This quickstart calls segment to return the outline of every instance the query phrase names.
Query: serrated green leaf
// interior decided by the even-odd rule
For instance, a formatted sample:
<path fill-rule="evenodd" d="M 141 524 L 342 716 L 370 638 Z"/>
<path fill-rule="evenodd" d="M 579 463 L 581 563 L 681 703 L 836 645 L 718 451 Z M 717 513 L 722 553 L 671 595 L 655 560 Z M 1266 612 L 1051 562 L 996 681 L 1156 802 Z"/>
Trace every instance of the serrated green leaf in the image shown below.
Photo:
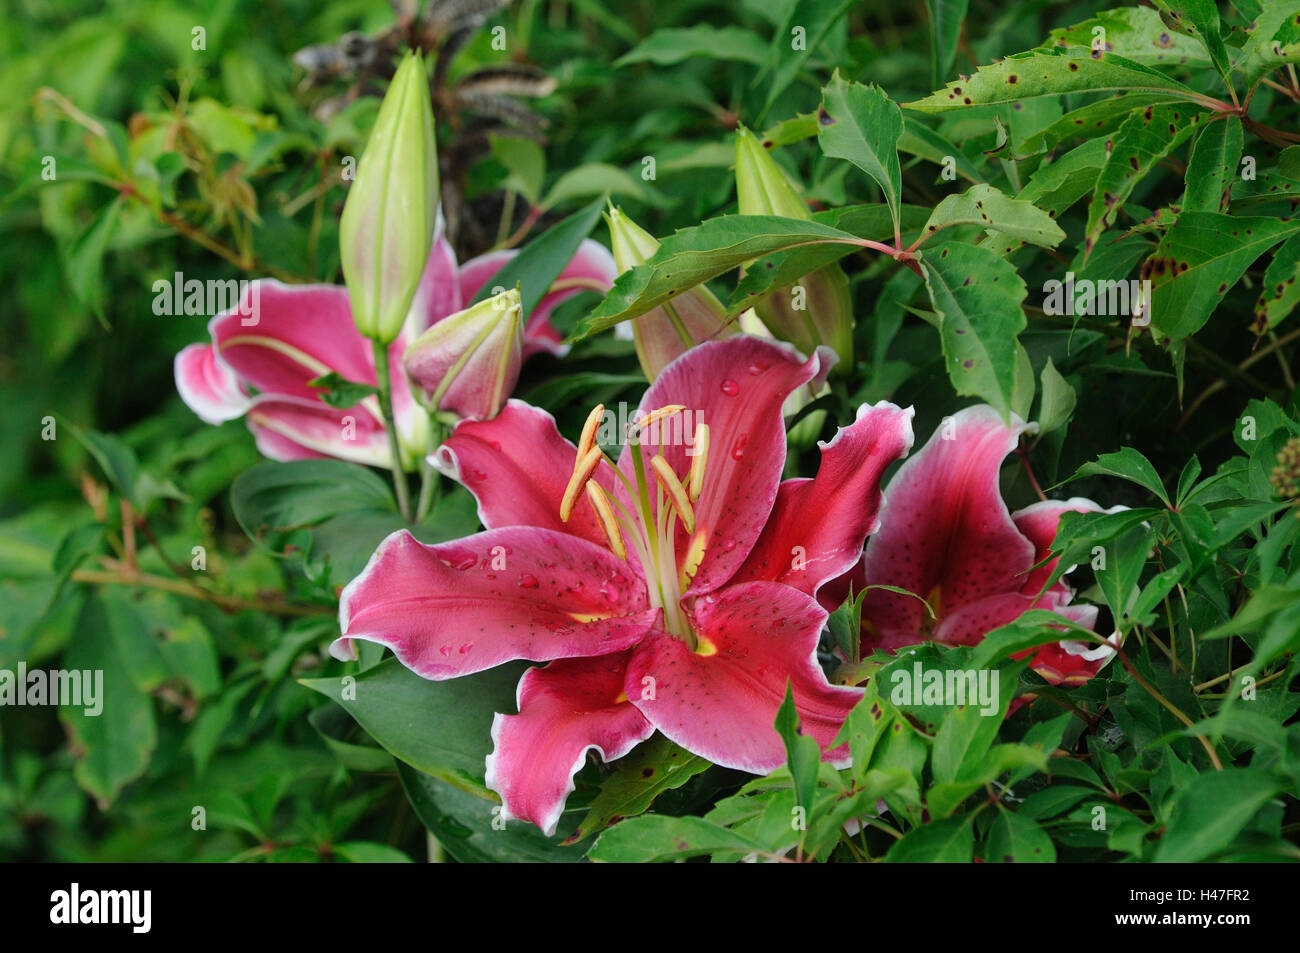
<path fill-rule="evenodd" d="M 1186 189 L 1181 205 L 1183 211 L 1226 211 L 1231 188 L 1236 179 L 1243 146 L 1243 133 L 1240 119 L 1235 116 L 1228 116 L 1221 120 L 1211 121 L 1202 128 L 1191 149 L 1186 176 Z"/>
<path fill-rule="evenodd" d="M 999 409 L 1005 417 L 1010 412 L 1016 384 L 1017 337 L 1027 324 L 1021 305 L 1027 288 L 1013 266 L 989 248 L 956 243 L 950 243 L 925 250 L 923 261 L 927 285 L 935 310 L 943 316 L 940 330 L 947 371 L 957 395 L 977 396 Z"/>
<path fill-rule="evenodd" d="M 1053 249 L 1066 235 L 1053 219 L 1044 211 L 1023 199 L 1011 198 L 989 184 L 978 184 L 962 193 L 946 196 L 935 208 L 924 228 L 924 233 L 928 235 L 950 226 L 976 225 L 1026 243 Z"/>
<path fill-rule="evenodd" d="M 1188 137 L 1201 121 L 1203 114 L 1198 108 L 1182 103 L 1162 103 L 1134 112 L 1123 124 L 1115 135 L 1105 164 L 1099 176 L 1093 198 L 1090 203 L 1084 243 L 1085 259 L 1096 246 L 1102 233 L 1116 222 L 1118 214 L 1135 187 L 1155 166 L 1159 161 Z"/>
<path fill-rule="evenodd" d="M 1151 322 L 1153 332 L 1176 341 L 1187 337 L 1202 327 L 1229 289 L 1234 286 L 1252 263 L 1270 247 L 1300 231 L 1300 222 L 1263 217 L 1240 217 L 1211 212 L 1188 212 L 1181 215 L 1176 223 L 1164 236 L 1153 254 L 1143 266 L 1142 277 L 1150 279 L 1152 291 Z"/>
<path fill-rule="evenodd" d="M 1156 70 L 1113 53 L 1102 53 L 1074 48 L 1055 48 L 1017 54 L 980 69 L 968 79 L 958 80 L 920 100 L 902 105 L 921 112 L 944 112 L 969 106 L 1008 103 L 1040 96 L 1080 92 L 1099 92 L 1123 89 L 1163 94 L 1168 99 L 1190 100 L 1198 96 L 1193 90 Z"/>
<path fill-rule="evenodd" d="M 897 226 L 901 201 L 901 168 L 898 156 L 898 143 L 904 129 L 900 108 L 879 87 L 847 82 L 837 71 L 823 91 L 822 103 L 818 115 L 818 137 L 823 152 L 830 157 L 847 159 L 873 179 L 880 186 Z"/>

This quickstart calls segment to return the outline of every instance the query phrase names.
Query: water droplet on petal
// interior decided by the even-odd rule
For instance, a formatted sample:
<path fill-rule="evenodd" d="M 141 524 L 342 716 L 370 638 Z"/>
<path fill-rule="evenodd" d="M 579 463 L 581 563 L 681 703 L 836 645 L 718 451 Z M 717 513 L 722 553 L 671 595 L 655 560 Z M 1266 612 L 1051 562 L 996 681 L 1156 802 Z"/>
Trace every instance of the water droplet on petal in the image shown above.
<path fill-rule="evenodd" d="M 734 443 L 731 450 L 731 457 L 736 460 L 741 460 L 744 454 L 747 438 L 747 434 L 741 434 Z"/>
<path fill-rule="evenodd" d="M 443 563 L 455 569 L 463 571 L 472 568 L 478 564 L 478 558 L 476 554 L 468 550 L 445 551 L 442 557 Z"/>
<path fill-rule="evenodd" d="M 720 385 L 720 389 L 724 395 L 733 397 L 737 395 L 739 391 L 739 387 L 734 380 L 729 378 L 723 380 Z"/>
<path fill-rule="evenodd" d="M 528 589 L 533 589 L 538 587 L 538 580 L 533 574 L 526 573 L 521 575 L 518 580 L 518 584 L 521 588 Z"/>
<path fill-rule="evenodd" d="M 770 365 L 766 363 L 757 361 L 748 366 L 748 372 L 752 375 L 758 375 L 769 369 Z"/>

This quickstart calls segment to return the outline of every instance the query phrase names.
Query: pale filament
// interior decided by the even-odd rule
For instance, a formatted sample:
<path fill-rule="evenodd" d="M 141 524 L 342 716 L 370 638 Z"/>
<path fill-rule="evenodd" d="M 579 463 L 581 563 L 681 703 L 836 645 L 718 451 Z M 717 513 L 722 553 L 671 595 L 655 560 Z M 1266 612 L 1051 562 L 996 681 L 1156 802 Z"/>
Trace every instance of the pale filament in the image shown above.
<path fill-rule="evenodd" d="M 652 507 L 646 461 L 646 446 L 639 441 L 644 431 L 686 409 L 681 405 L 665 405 L 639 419 L 628 434 L 635 477 L 635 484 L 609 459 L 595 441 L 605 407 L 597 405 L 587 417 L 577 448 L 574 470 L 561 502 L 560 516 L 567 523 L 581 494 L 586 496 L 614 554 L 626 560 L 629 547 L 635 552 L 645 574 L 651 605 L 663 611 L 665 629 L 694 648 L 698 642 L 681 606 L 681 594 L 700 566 L 706 546 L 703 531 L 696 533 L 696 516 L 693 503 L 699 499 L 705 474 L 709 443 L 708 426 L 697 425 L 691 465 L 684 484 L 663 455 L 665 428 L 659 427 L 658 452 L 649 458 L 649 468 L 654 474 L 654 503 Z M 632 502 L 636 514 L 593 479 L 601 464 L 606 462 Z M 694 534 L 682 565 L 678 565 L 675 541 L 676 525 L 680 521 L 687 534 Z"/>

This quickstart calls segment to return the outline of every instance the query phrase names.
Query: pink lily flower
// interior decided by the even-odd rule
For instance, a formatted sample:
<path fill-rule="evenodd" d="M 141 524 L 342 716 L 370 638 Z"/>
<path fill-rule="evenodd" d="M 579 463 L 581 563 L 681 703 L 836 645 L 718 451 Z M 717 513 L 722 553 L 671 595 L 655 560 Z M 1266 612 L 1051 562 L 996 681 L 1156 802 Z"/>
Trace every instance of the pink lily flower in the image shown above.
<path fill-rule="evenodd" d="M 287 285 L 273 279 L 249 282 L 238 307 L 215 316 L 209 323 L 211 342 L 188 345 L 175 358 L 175 378 L 181 398 L 205 422 L 215 424 L 244 416 L 262 454 L 276 460 L 332 457 L 379 467 L 393 468 L 378 400 L 370 396 L 351 409 L 331 407 L 308 382 L 332 371 L 350 381 L 374 386 L 377 382 L 371 342 L 356 330 L 345 287 L 329 285 Z M 432 437 L 427 414 L 415 399 L 402 364 L 406 347 L 425 330 L 463 308 L 513 252 L 493 253 L 458 265 L 453 251 L 440 230 L 404 327 L 389 349 L 394 411 L 405 470 L 431 450 Z M 557 305 L 586 287 L 608 290 L 617 274 L 611 253 L 595 241 L 585 240 L 567 267 L 530 315 L 523 343 L 523 356 L 543 351 L 562 353 L 562 337 L 548 320 Z"/>
<path fill-rule="evenodd" d="M 861 409 L 857 421 L 824 445 L 817 478 L 780 481 L 787 448 L 781 407 L 791 392 L 824 376 L 828 351 L 804 360 L 789 345 L 740 336 L 698 345 L 667 366 L 642 399 L 640 422 L 614 466 L 595 442 L 605 411 L 593 410 L 577 447 L 562 437 L 549 413 L 514 400 L 493 420 L 462 422 L 435 455 L 435 463 L 474 493 L 485 532 L 441 545 L 423 545 L 404 531 L 389 536 L 341 596 L 337 658 L 352 658 L 354 638 L 381 643 L 420 676 L 441 681 L 517 659 L 551 662 L 526 672 L 518 688 L 519 715 L 497 714 L 492 727 L 494 750 L 487 760 L 487 785 L 501 795 L 507 816 L 526 819 L 552 834 L 589 750 L 612 762 L 658 730 L 680 746 L 727 767 L 763 774 L 785 762 L 784 749 L 772 725 L 790 680 L 804 731 L 817 740 L 827 761 L 845 763 L 848 750 L 830 747 L 860 690 L 829 684 L 814 656 L 827 614 L 814 597 L 821 584 L 851 569 L 877 516 L 882 470 L 910 449 L 912 412 L 885 402 Z"/>
<path fill-rule="evenodd" d="M 938 618 L 931 619 L 918 598 L 881 589 L 868 590 L 863 603 L 863 652 L 875 647 L 893 650 L 924 641 L 973 646 L 989 632 L 1035 608 L 1049 610 L 1093 630 L 1099 610 L 1093 605 L 1071 604 L 1074 592 L 1062 578 L 1043 591 L 1057 560 L 1047 560 L 1060 516 L 1066 512 L 1101 512 L 1101 506 L 1085 498 L 1039 502 L 1011 514 L 1002 498 L 998 483 L 1000 466 L 1029 425 L 1015 417 L 1009 426 L 991 406 L 979 405 L 965 408 L 946 421 L 921 450 L 900 467 L 886 488 L 882 528 L 869 539 L 862 562 L 853 575 L 856 586 L 888 584 L 924 597 Z M 1032 650 L 1032 668 L 1053 684 L 1078 684 L 1092 677 L 1115 654 L 1112 648 L 1070 638 Z"/>

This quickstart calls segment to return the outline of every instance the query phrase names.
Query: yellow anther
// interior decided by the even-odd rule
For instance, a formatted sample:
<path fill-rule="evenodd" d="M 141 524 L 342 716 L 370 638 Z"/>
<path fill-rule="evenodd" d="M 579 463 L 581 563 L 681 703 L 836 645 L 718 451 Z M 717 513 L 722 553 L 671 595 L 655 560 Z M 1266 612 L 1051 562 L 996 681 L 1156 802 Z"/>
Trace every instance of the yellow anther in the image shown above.
<path fill-rule="evenodd" d="M 602 456 L 602 451 L 597 447 L 592 447 L 584 456 L 580 456 L 576 462 L 573 473 L 563 496 L 560 511 L 562 521 L 567 522 L 571 515 L 578 494 L 591 478 Z"/>
<path fill-rule="evenodd" d="M 707 424 L 699 423 L 696 428 L 692 459 L 688 476 L 689 496 L 692 502 L 697 501 L 702 491 L 703 483 L 709 448 L 709 428 Z"/>
<path fill-rule="evenodd" d="M 584 424 L 577 450 L 577 459 L 582 460 L 589 451 L 595 446 L 597 431 L 605 410 L 603 403 L 593 408 Z"/>
<path fill-rule="evenodd" d="M 661 455 L 656 455 L 650 462 L 661 485 L 672 501 L 687 531 L 695 532 L 695 514 L 686 490 L 665 458 Z"/>
<path fill-rule="evenodd" d="M 610 500 L 599 484 L 593 481 L 587 481 L 586 488 L 588 498 L 601 524 L 611 548 L 620 559 L 626 559 L 627 554 L 625 544 L 617 524 Z"/>
<path fill-rule="evenodd" d="M 687 588 L 702 562 L 707 546 L 707 534 L 706 530 L 700 530 L 692 538 L 684 558 L 678 580 L 679 588 L 683 590 Z"/>
<path fill-rule="evenodd" d="M 636 435 L 661 421 L 685 410 L 685 405 L 672 404 L 660 407 L 648 413 L 643 417 L 635 421 L 632 427 L 632 434 Z"/>

